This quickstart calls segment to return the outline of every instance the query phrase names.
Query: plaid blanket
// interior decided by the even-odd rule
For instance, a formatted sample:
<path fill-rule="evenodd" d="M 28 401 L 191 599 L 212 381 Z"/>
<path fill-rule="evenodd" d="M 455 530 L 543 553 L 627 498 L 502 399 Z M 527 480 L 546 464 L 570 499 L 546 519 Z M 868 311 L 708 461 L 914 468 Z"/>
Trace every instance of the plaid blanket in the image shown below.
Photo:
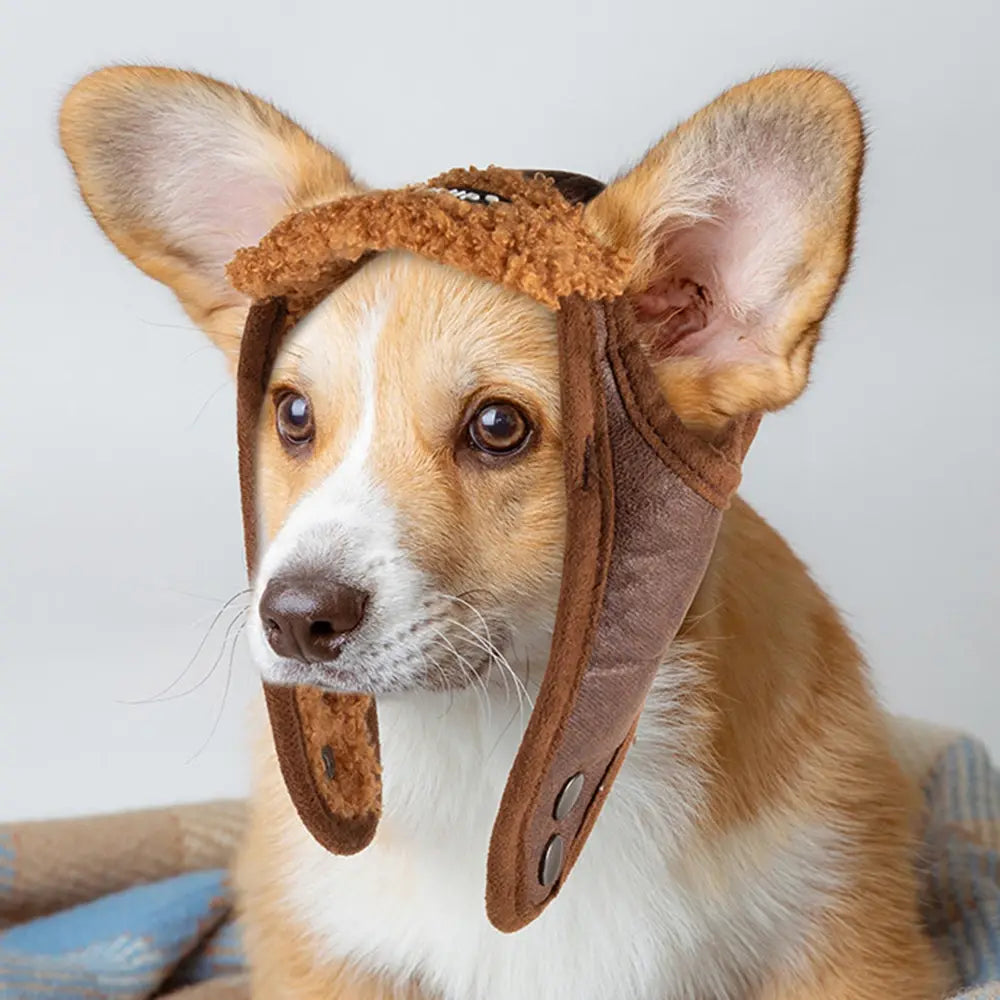
<path fill-rule="evenodd" d="M 102 817 L 0 826 L 0 1000 L 83 1000 L 87 998 L 134 1000 L 170 995 L 175 1000 L 246 1000 L 248 993 L 225 867 L 245 821 L 242 803 L 219 802 Z M 1000 772 L 993 769 L 984 746 L 966 736 L 906 720 L 896 720 L 896 754 L 909 772 L 920 780 L 925 794 L 923 878 L 925 919 L 931 934 L 955 964 L 964 1000 L 1000 1000 Z"/>
<path fill-rule="evenodd" d="M 0 1000 L 81 1000 L 95 998 L 134 1000 L 168 994 L 180 1000 L 243 1000 L 248 996 L 226 869 L 244 824 L 244 805 L 237 802 L 221 802 L 82 819 L 0 825 Z"/>

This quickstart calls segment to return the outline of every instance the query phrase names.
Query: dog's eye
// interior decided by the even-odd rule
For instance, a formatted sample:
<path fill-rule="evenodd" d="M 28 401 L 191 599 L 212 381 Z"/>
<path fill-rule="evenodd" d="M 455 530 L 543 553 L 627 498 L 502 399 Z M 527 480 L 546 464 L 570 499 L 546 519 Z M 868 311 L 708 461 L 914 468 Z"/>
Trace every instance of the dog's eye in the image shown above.
<path fill-rule="evenodd" d="M 276 425 L 279 436 L 287 444 L 294 447 L 302 445 L 312 440 L 315 431 L 311 405 L 305 396 L 292 392 L 286 392 L 277 400 L 276 413 Z"/>
<path fill-rule="evenodd" d="M 496 401 L 483 404 L 474 415 L 468 426 L 469 439 L 473 447 L 486 454 L 497 456 L 508 456 L 516 453 L 522 449 L 531 436 L 531 426 L 524 414 L 516 405 L 506 402 Z"/>

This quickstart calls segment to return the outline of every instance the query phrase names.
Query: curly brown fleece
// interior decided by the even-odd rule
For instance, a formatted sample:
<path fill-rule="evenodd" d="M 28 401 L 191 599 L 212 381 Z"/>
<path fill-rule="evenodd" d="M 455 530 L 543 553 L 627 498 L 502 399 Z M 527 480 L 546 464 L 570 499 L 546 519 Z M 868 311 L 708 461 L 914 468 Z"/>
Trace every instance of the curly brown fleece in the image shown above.
<path fill-rule="evenodd" d="M 583 206 L 568 203 L 549 178 L 539 173 L 529 178 L 517 171 L 491 167 L 485 170 L 455 168 L 422 185 L 372 192 L 340 199 L 293 214 L 276 225 L 255 247 L 240 249 L 226 271 L 233 286 L 256 301 L 280 294 L 289 298 L 291 312 L 301 312 L 345 278 L 365 254 L 388 249 L 407 250 L 519 291 L 553 308 L 561 298 L 577 292 L 591 300 L 621 295 L 632 263 L 627 253 L 601 245 L 583 225 Z M 506 200 L 487 203 L 461 200 L 449 190 L 469 188 L 491 192 Z"/>

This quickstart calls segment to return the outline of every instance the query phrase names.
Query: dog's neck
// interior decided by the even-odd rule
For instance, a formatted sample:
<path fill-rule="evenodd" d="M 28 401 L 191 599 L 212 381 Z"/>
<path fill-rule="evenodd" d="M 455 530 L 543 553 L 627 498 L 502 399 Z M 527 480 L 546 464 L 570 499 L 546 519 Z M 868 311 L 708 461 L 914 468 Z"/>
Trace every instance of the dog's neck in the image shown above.
<path fill-rule="evenodd" d="M 498 673 L 482 685 L 473 685 L 461 691 L 413 693 L 379 697 L 383 758 L 384 833 L 435 848 L 453 849 L 466 843 L 478 859 L 484 858 L 497 807 L 532 708 L 531 699 L 538 688 L 539 664 L 545 662 L 538 649 L 512 653 L 510 667 L 527 682 L 527 697 Z M 669 768 L 670 760 L 689 760 L 699 726 L 703 675 L 696 665 L 696 647 L 690 642 L 676 641 L 666 655 L 646 704 L 631 752 L 613 797 L 621 800 L 613 812 L 652 809 L 661 817 L 671 817 L 665 828 L 679 840 L 690 825 L 692 810 L 701 799 L 702 774 L 694 767 Z"/>

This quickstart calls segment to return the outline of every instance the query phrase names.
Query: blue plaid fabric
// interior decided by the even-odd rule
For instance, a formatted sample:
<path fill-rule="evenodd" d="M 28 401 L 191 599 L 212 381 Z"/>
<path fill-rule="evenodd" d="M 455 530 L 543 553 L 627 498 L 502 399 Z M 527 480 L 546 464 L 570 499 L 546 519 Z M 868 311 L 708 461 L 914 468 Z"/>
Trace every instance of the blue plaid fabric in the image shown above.
<path fill-rule="evenodd" d="M 0 935 L 0 999 L 5 1000 L 42 996 L 48 1000 L 82 1000 L 86 998 L 108 998 L 112 1000 L 137 1000 L 155 995 L 173 973 L 184 965 L 184 981 L 189 983 L 221 971 L 205 957 L 212 953 L 211 943 L 230 910 L 230 898 L 223 869 L 190 873 L 116 893 L 79 906 L 11 928 Z"/>
<path fill-rule="evenodd" d="M 965 736 L 950 742 L 931 769 L 924 785 L 928 819 L 925 835 L 929 867 L 926 889 L 927 926 L 942 944 L 955 962 L 960 982 L 970 989 L 961 996 L 1000 1000 L 1000 772 L 993 768 L 984 745 Z"/>
<path fill-rule="evenodd" d="M 243 959 L 224 867 L 181 874 L 116 892 L 0 930 L 0 1000 L 144 1000 L 197 984 L 222 984 L 243 970 Z M 913 726 L 898 746 L 905 767 L 922 781 L 926 804 L 924 835 L 925 917 L 930 933 L 953 961 L 962 986 L 960 1000 L 1000 1000 L 1000 772 L 993 768 L 983 744 L 964 736 Z M 19 843 L 43 845 L 36 826 L 33 838 L 18 838 L 18 826 L 0 828 L 0 922 L 26 904 L 26 883 L 54 884 L 73 873 L 72 840 L 62 842 L 63 863 L 20 850 Z M 104 864 L 113 869 L 116 854 L 111 840 Z"/>

